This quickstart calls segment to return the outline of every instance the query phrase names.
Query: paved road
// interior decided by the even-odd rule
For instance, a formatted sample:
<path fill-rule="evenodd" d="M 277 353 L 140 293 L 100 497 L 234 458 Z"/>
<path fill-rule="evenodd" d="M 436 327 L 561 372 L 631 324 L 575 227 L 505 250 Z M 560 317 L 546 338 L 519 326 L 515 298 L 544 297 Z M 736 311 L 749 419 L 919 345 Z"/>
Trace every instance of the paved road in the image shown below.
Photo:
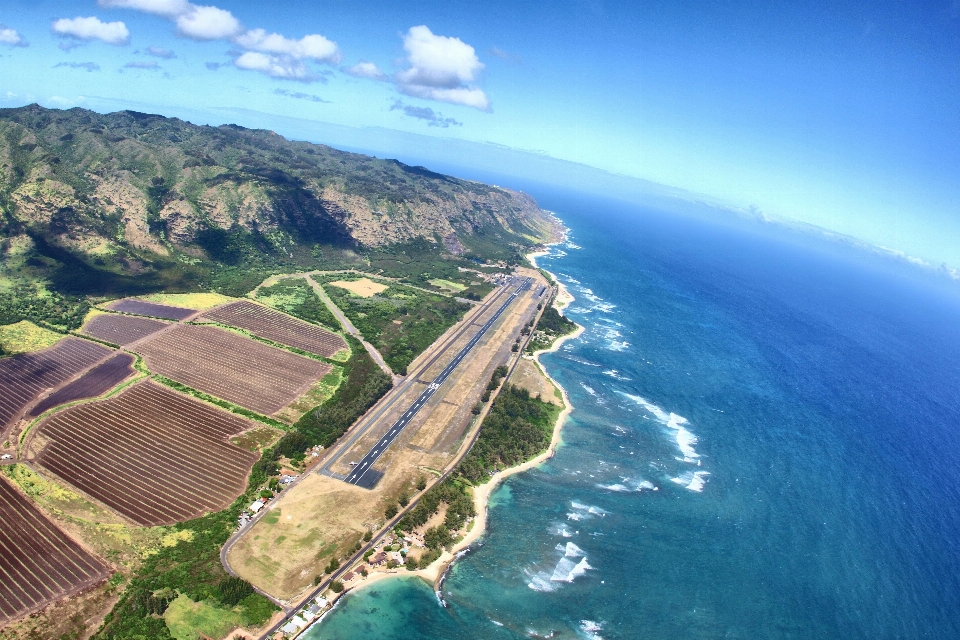
<path fill-rule="evenodd" d="M 531 279 L 525 279 L 492 316 L 450 362 L 391 427 L 388 431 L 358 463 L 346 478 L 346 482 L 369 489 L 374 487 L 381 477 L 381 473 L 371 470 L 375 463 L 395 439 L 417 414 L 479 341 L 498 319 L 515 298 L 530 287 Z"/>

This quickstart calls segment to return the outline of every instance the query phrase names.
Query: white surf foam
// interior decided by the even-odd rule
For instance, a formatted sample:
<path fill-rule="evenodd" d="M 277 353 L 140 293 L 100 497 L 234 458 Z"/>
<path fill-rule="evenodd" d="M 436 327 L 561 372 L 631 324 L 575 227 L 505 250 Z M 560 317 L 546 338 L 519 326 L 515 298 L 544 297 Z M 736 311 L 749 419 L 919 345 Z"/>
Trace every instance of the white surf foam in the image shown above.
<path fill-rule="evenodd" d="M 551 592 L 556 590 L 560 586 L 551 582 L 549 575 L 544 572 L 540 572 L 531 576 L 527 585 L 532 590 L 540 592 Z"/>
<path fill-rule="evenodd" d="M 684 487 L 692 491 L 698 492 L 702 492 L 706 482 L 706 476 L 710 475 L 709 472 L 703 471 L 699 471 L 695 472 L 688 472 L 674 478 L 671 478 L 671 481 Z"/>
<path fill-rule="evenodd" d="M 592 396 L 597 396 L 597 392 L 591 387 L 583 383 L 581 383 L 581 385 L 585 391 L 591 395 Z"/>
<path fill-rule="evenodd" d="M 587 639 L 588 640 L 604 640 L 599 634 L 604 624 L 603 622 L 597 622 L 589 620 L 580 620 L 580 630 Z"/>
<path fill-rule="evenodd" d="M 617 380 L 624 381 L 629 381 L 630 379 L 624 376 L 617 370 L 612 369 L 602 371 L 603 374 L 611 377 Z"/>
<path fill-rule="evenodd" d="M 629 342 L 622 340 L 610 340 L 607 345 L 607 349 L 611 351 L 620 352 L 625 351 L 629 346 Z"/>
<path fill-rule="evenodd" d="M 552 525 L 548 531 L 553 535 L 558 535 L 564 538 L 570 538 L 576 533 L 570 529 L 565 523 L 561 522 L 557 522 Z"/>
<path fill-rule="evenodd" d="M 556 545 L 556 550 L 563 552 L 566 557 L 576 558 L 584 556 L 585 552 L 575 544 L 572 542 L 567 542 L 566 545 L 560 544 Z"/>
<path fill-rule="evenodd" d="M 699 456 L 694 447 L 698 442 L 698 437 L 687 428 L 688 420 L 684 417 L 672 412 L 667 412 L 640 396 L 621 392 L 626 397 L 632 400 L 642 407 L 668 428 L 676 432 L 674 437 L 677 445 L 684 457 L 679 459 L 684 462 L 700 464 Z"/>
<path fill-rule="evenodd" d="M 582 521 L 587 517 L 583 514 L 578 512 L 571 512 L 567 514 L 567 519 L 574 521 Z"/>
<path fill-rule="evenodd" d="M 586 557 L 577 562 L 565 556 L 558 562 L 550 579 L 551 582 L 561 582 L 572 583 L 576 578 L 585 574 L 587 570 L 594 569 L 588 563 Z"/>

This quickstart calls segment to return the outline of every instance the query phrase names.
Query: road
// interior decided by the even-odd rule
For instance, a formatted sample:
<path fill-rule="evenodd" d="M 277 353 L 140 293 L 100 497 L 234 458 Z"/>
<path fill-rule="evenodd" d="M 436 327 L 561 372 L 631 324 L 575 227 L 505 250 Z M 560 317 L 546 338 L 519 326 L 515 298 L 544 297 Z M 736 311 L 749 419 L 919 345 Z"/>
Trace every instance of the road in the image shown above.
<path fill-rule="evenodd" d="M 530 287 L 532 281 L 528 278 L 519 284 L 507 299 L 451 361 L 427 387 L 414 402 L 400 417 L 388 431 L 358 463 L 346 478 L 346 482 L 365 488 L 372 489 L 380 479 L 381 474 L 371 469 L 395 439 L 420 411 L 425 404 L 436 392 L 514 300 L 518 296 Z"/>

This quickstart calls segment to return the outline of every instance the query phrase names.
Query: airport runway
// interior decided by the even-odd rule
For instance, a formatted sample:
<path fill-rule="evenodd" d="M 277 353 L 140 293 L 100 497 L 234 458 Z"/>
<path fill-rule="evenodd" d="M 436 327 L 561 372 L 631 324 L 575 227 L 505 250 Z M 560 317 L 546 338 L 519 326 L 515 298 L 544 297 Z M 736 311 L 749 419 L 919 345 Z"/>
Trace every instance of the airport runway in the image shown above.
<path fill-rule="evenodd" d="M 383 475 L 371 468 L 395 439 L 417 414 L 479 341 L 513 301 L 518 296 L 530 287 L 531 281 L 528 277 L 518 286 L 492 317 L 488 320 L 455 357 L 427 387 L 414 402 L 400 417 L 372 448 L 354 467 L 344 481 L 357 486 L 372 489 Z"/>

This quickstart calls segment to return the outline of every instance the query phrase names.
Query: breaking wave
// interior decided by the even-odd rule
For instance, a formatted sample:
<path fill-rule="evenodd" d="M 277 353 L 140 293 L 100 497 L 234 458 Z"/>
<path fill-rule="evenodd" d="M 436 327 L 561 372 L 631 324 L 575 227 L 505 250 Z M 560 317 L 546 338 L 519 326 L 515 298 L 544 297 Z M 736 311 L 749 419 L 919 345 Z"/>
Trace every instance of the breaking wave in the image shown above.
<path fill-rule="evenodd" d="M 694 447 L 698 441 L 697 436 L 687 429 L 688 419 L 672 412 L 667 412 L 640 396 L 620 392 L 625 396 L 638 404 L 668 428 L 675 431 L 675 441 L 683 456 L 680 460 L 684 462 L 700 464 L 699 456 Z"/>
<path fill-rule="evenodd" d="M 589 620 L 580 620 L 580 630 L 587 639 L 588 640 L 604 640 L 599 634 L 604 624 L 603 622 L 597 622 Z"/>
<path fill-rule="evenodd" d="M 671 479 L 671 481 L 692 491 L 698 492 L 702 492 L 706 482 L 706 476 L 710 475 L 709 472 L 703 471 L 694 472 L 690 471 Z"/>

